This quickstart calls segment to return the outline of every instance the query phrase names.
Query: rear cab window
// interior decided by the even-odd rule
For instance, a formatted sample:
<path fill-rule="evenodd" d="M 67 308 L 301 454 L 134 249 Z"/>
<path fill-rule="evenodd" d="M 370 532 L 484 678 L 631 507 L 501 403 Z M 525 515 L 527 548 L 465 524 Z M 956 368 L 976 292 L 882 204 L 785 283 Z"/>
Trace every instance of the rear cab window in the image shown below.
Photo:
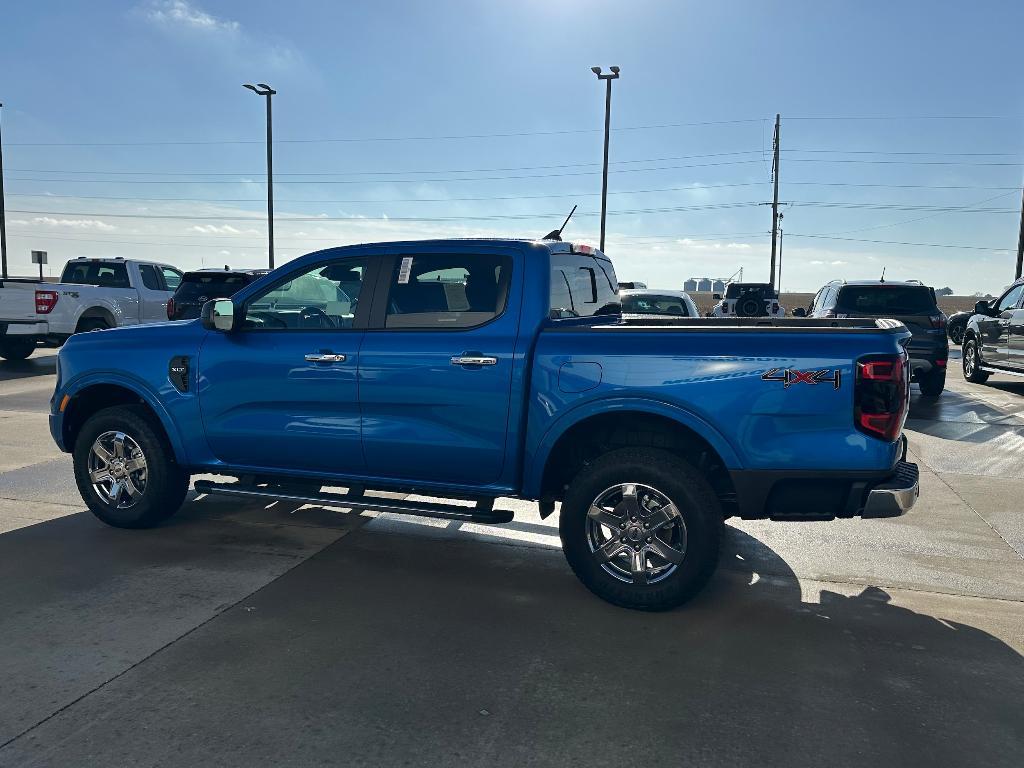
<path fill-rule="evenodd" d="M 131 288 L 126 265 L 122 262 L 93 262 L 69 262 L 62 273 L 61 282 L 75 284 L 99 286 L 117 288 Z"/>
<path fill-rule="evenodd" d="M 619 314 L 621 310 L 618 292 L 618 283 L 612 264 L 608 259 L 584 254 L 555 253 L 551 258 L 550 295 L 549 316 L 553 319 Z"/>

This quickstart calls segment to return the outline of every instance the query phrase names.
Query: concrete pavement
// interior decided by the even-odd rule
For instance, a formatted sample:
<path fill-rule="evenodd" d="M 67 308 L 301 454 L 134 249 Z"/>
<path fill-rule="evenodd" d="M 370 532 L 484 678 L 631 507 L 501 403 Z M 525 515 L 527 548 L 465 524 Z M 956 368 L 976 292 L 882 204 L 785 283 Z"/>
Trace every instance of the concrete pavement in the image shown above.
<path fill-rule="evenodd" d="M 165 527 L 144 533 L 107 529 L 82 509 L 66 457 L 47 446 L 45 407 L 53 385 L 52 360 L 42 356 L 14 369 L 0 365 L 0 587 L 0 765 L 565 765 L 1016 765 L 1024 751 L 1024 530 L 1022 526 L 1024 386 L 995 376 L 992 388 L 965 384 L 955 370 L 937 405 L 915 398 L 909 423 L 910 450 L 922 467 L 922 501 L 912 515 L 897 520 L 814 523 L 729 522 L 720 572 L 706 591 L 684 609 L 654 616 L 612 608 L 585 592 L 562 561 L 554 520 L 540 521 L 533 506 L 516 502 L 517 519 L 509 526 L 489 527 L 209 499 L 194 500 Z"/>

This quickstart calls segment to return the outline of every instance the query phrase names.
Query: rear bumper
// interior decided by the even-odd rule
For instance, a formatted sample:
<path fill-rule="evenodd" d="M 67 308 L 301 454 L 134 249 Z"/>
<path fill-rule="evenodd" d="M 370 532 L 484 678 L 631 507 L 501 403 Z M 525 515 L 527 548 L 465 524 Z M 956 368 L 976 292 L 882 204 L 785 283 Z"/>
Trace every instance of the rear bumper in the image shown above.
<path fill-rule="evenodd" d="M 945 370 L 946 363 L 948 359 L 949 349 L 948 342 L 944 333 L 941 338 L 929 339 L 923 343 L 914 337 L 908 345 L 907 349 L 910 365 L 912 380 L 916 380 L 919 375 L 928 374 L 937 369 Z"/>
<path fill-rule="evenodd" d="M 44 322 L 35 321 L 8 320 L 4 321 L 0 321 L 0 337 L 5 336 L 30 337 L 45 338 L 49 334 L 48 324 Z"/>
<path fill-rule="evenodd" d="M 736 493 L 734 513 L 744 519 L 756 519 L 820 521 L 858 517 L 869 518 L 897 517 L 907 513 L 919 498 L 919 472 L 916 464 L 901 459 L 891 470 L 883 472 L 841 472 L 733 471 L 732 478 Z"/>

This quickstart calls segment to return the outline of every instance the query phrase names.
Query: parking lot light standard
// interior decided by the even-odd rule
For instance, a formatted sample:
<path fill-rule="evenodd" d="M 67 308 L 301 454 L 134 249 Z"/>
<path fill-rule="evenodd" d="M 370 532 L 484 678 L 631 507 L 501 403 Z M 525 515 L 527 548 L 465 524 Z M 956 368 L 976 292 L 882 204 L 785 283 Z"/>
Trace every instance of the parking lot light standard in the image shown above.
<path fill-rule="evenodd" d="M 612 80 L 619 78 L 620 69 L 617 65 L 610 67 L 610 73 L 602 74 L 602 67 L 595 67 L 590 68 L 600 80 L 605 81 L 606 85 L 603 164 L 601 207 L 600 230 L 600 248 L 603 253 L 605 245 L 608 175 L 610 124 L 610 117 Z"/>
<path fill-rule="evenodd" d="M 266 140 L 267 162 L 267 196 L 268 218 L 268 237 L 269 269 L 274 270 L 274 231 L 272 157 L 272 98 L 277 92 L 265 83 L 259 83 L 255 85 L 249 84 L 242 85 L 257 94 L 266 98 Z"/>

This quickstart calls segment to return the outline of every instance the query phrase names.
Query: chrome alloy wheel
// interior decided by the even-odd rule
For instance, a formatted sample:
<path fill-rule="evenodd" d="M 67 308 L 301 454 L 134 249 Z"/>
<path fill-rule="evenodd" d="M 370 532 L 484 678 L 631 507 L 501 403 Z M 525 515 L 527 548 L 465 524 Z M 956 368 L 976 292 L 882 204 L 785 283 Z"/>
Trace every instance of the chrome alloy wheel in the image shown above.
<path fill-rule="evenodd" d="M 963 368 L 965 376 L 969 378 L 974 375 L 976 363 L 976 352 L 974 340 L 969 340 L 963 350 Z"/>
<path fill-rule="evenodd" d="M 666 495 L 649 486 L 637 484 L 618 484 L 607 489 L 596 497 L 589 508 L 586 529 L 590 549 L 605 571 L 621 581 L 641 585 L 657 583 L 671 575 L 684 560 L 687 544 L 687 529 L 679 510 Z"/>
<path fill-rule="evenodd" d="M 107 431 L 98 436 L 92 446 L 88 458 L 89 478 L 94 491 L 104 503 L 123 509 L 132 507 L 140 500 L 146 489 L 148 474 L 146 460 L 142 450 L 134 439 L 120 431 Z"/>

